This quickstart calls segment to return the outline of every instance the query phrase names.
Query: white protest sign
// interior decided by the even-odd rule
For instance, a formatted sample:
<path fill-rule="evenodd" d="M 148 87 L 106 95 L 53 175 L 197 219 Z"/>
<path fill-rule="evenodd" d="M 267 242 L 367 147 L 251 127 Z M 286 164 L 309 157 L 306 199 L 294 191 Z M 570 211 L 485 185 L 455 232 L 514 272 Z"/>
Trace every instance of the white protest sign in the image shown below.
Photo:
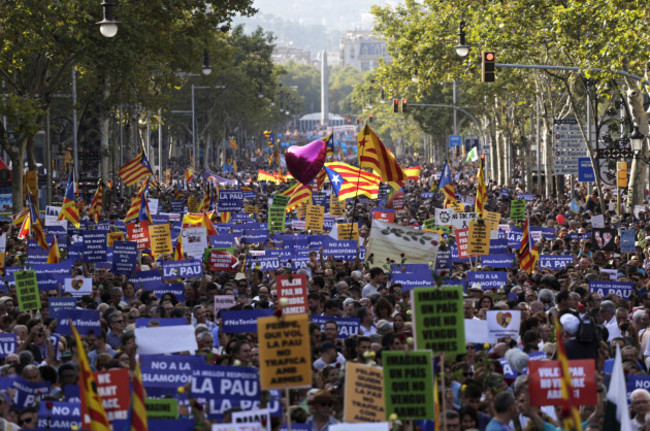
<path fill-rule="evenodd" d="M 88 295 L 92 294 L 92 278 L 74 277 L 76 278 L 64 278 L 64 291 L 67 293 L 71 293 L 74 297 Z"/>
<path fill-rule="evenodd" d="M 466 343 L 484 343 L 487 338 L 488 340 L 488 326 L 486 320 L 470 319 L 464 319 L 465 335 Z"/>
<path fill-rule="evenodd" d="M 604 220 L 604 216 L 601 214 L 597 215 L 593 215 L 591 218 L 591 223 L 592 227 L 597 228 L 604 228 L 605 226 Z"/>
<path fill-rule="evenodd" d="M 149 198 L 148 201 L 149 208 L 150 212 L 152 215 L 156 215 L 158 214 L 159 204 L 159 199 L 151 198 Z"/>
<path fill-rule="evenodd" d="M 270 411 L 267 407 L 267 409 L 258 409 L 251 411 L 232 412 L 232 421 L 234 424 L 249 423 L 255 423 L 262 424 L 264 430 L 271 431 L 271 426 Z"/>
<path fill-rule="evenodd" d="M 453 208 L 449 208 L 445 209 L 435 208 L 435 221 L 436 225 L 442 226 L 446 226 L 451 225 L 451 220 L 454 213 Z"/>
<path fill-rule="evenodd" d="M 486 313 L 488 329 L 488 341 L 492 344 L 498 342 L 499 338 L 509 336 L 514 339 L 518 339 L 520 329 L 521 317 L 521 311 L 517 310 L 495 311 L 487 311 Z"/>
<path fill-rule="evenodd" d="M 254 423 L 236 423 L 212 424 L 212 431 L 263 431 L 265 430 L 260 423 L 252 422 Z"/>
<path fill-rule="evenodd" d="M 205 227 L 192 227 L 188 228 L 183 228 L 181 231 L 183 251 L 184 253 L 193 258 L 201 260 L 203 256 L 204 249 L 208 246 L 207 232 Z"/>
<path fill-rule="evenodd" d="M 404 262 L 408 264 L 428 264 L 433 263 L 435 266 L 440 240 L 440 234 L 435 233 L 389 223 L 373 219 L 372 225 L 365 256 L 367 262 L 372 255 L 373 266 L 380 266 L 392 259 L 396 260 L 400 259 L 400 255 L 404 254 Z"/>
<path fill-rule="evenodd" d="M 61 206 L 46 206 L 45 217 L 44 222 L 45 226 L 61 226 L 67 229 L 67 220 L 57 221 L 58 216 L 61 210 Z"/>
<path fill-rule="evenodd" d="M 478 217 L 476 212 L 454 212 L 451 219 L 450 223 L 454 229 L 460 229 L 469 228 L 469 221 L 477 221 Z"/>
<path fill-rule="evenodd" d="M 177 326 L 151 327 L 135 328 L 136 343 L 138 346 L 137 352 L 141 355 L 150 354 L 164 354 L 188 351 L 194 353 L 198 348 L 193 325 L 179 325 Z"/>
<path fill-rule="evenodd" d="M 341 423 L 334 425 L 329 425 L 329 431 L 389 431 L 389 426 L 388 422 L 368 422 L 364 423 Z"/>

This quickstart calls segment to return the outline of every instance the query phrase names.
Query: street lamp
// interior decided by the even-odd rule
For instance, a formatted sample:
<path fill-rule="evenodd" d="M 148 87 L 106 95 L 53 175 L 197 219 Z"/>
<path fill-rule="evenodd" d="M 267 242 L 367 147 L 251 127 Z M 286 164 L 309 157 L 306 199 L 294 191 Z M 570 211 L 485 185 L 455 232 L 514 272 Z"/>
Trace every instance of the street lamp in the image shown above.
<path fill-rule="evenodd" d="M 204 50 L 204 64 L 202 68 L 202 74 L 206 76 L 210 75 L 212 71 L 212 69 L 209 63 L 209 54 L 207 50 Z"/>
<path fill-rule="evenodd" d="M 634 126 L 633 132 L 629 136 L 631 147 L 635 155 L 640 155 L 643 149 L 643 142 L 645 137 L 639 130 L 638 126 Z"/>
<path fill-rule="evenodd" d="M 118 30 L 118 22 L 113 19 L 113 8 L 114 4 L 109 0 L 105 0 L 100 4 L 103 8 L 103 20 L 96 23 L 100 27 L 100 31 L 103 36 L 109 38 L 113 37 L 117 34 Z"/>
<path fill-rule="evenodd" d="M 459 24 L 459 29 L 458 33 L 459 39 L 459 43 L 456 47 L 456 52 L 458 56 L 463 57 L 468 56 L 470 47 L 466 44 L 465 36 L 466 36 L 465 30 L 464 32 L 465 23 L 462 19 Z"/>

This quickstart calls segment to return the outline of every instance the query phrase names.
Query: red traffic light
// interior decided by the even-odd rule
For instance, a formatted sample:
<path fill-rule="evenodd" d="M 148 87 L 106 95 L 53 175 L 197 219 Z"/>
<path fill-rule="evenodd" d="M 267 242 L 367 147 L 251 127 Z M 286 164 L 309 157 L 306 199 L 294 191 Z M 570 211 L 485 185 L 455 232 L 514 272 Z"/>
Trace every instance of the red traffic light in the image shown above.
<path fill-rule="evenodd" d="M 493 52 L 486 52 L 485 55 L 485 60 L 488 61 L 493 61 L 495 60 L 495 56 Z"/>

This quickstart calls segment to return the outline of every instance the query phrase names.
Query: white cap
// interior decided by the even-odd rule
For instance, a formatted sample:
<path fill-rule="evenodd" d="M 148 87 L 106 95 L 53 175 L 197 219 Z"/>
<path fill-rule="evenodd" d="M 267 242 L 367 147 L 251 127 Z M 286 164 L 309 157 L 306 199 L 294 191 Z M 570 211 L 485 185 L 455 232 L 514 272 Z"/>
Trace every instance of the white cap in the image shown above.
<path fill-rule="evenodd" d="M 574 315 L 570 313 L 566 313 L 560 317 L 560 322 L 563 328 L 568 334 L 573 335 L 577 334 L 579 328 L 580 320 Z"/>

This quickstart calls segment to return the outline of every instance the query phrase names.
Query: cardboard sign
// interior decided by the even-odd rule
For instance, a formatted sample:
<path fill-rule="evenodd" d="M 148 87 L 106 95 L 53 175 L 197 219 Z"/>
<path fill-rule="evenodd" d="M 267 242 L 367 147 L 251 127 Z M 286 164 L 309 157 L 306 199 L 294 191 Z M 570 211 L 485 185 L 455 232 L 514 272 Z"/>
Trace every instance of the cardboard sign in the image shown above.
<path fill-rule="evenodd" d="M 184 254 L 195 259 L 201 259 L 205 249 L 208 245 L 207 232 L 204 227 L 188 227 L 181 230 L 182 245 Z"/>
<path fill-rule="evenodd" d="M 439 234 L 420 230 L 409 227 L 386 223 L 377 220 L 373 220 L 366 253 L 366 261 L 372 254 L 374 265 L 378 266 L 403 254 L 406 263 L 413 264 L 435 264 L 440 238 Z"/>
<path fill-rule="evenodd" d="M 490 231 L 488 226 L 477 221 L 473 221 L 469 223 L 468 250 L 468 255 L 484 255 L 489 254 L 490 240 Z"/>
<path fill-rule="evenodd" d="M 258 207 L 254 206 L 245 206 L 244 209 L 244 213 L 247 214 L 258 214 L 259 210 Z"/>
<path fill-rule="evenodd" d="M 344 420 L 347 422 L 378 422 L 386 420 L 384 395 L 383 384 L 383 369 L 349 361 L 346 363 L 344 405 Z"/>
<path fill-rule="evenodd" d="M 456 229 L 455 231 L 456 243 L 458 254 L 459 259 L 465 259 L 469 257 L 468 251 L 469 227 L 464 229 Z"/>
<path fill-rule="evenodd" d="M 127 237 L 129 241 L 133 241 L 137 243 L 137 247 L 138 251 L 150 248 L 149 231 L 149 222 L 145 220 L 146 221 L 140 221 L 138 224 L 134 223 L 126 223 L 127 233 Z"/>
<path fill-rule="evenodd" d="M 394 223 L 395 218 L 395 214 L 394 211 L 390 210 L 373 210 L 372 214 L 372 218 L 375 219 L 390 223 Z"/>
<path fill-rule="evenodd" d="M 563 401 L 562 394 L 561 378 L 562 374 L 559 360 L 552 361 L 530 361 L 528 373 L 530 380 L 530 404 L 534 406 L 557 405 L 562 405 Z M 586 359 L 584 360 L 569 360 L 569 372 L 571 376 L 573 391 L 573 398 L 576 405 L 597 405 L 597 392 L 596 381 L 593 377 L 595 374 L 595 364 L 593 359 Z"/>
<path fill-rule="evenodd" d="M 330 215 L 334 217 L 344 217 L 345 215 L 345 206 L 344 202 L 339 201 L 337 197 L 333 192 L 330 196 Z"/>
<path fill-rule="evenodd" d="M 485 210 L 484 209 L 483 217 L 485 224 L 489 229 L 490 230 L 496 230 L 499 224 L 501 216 L 501 214 L 497 212 L 493 212 Z"/>
<path fill-rule="evenodd" d="M 214 271 L 228 271 L 233 270 L 233 265 L 238 262 L 238 259 L 229 252 L 224 250 L 211 249 L 208 262 L 211 270 Z"/>
<path fill-rule="evenodd" d="M 173 249 L 171 239 L 170 224 L 156 224 L 149 226 L 149 234 L 151 247 L 151 251 L 155 258 L 157 256 L 163 254 L 173 254 Z"/>
<path fill-rule="evenodd" d="M 287 206 L 291 199 L 291 198 L 292 197 L 279 194 L 275 194 L 274 193 L 273 198 L 272 206 L 285 207 Z"/>
<path fill-rule="evenodd" d="M 525 215 L 526 201 L 522 199 L 517 200 L 511 200 L 510 216 L 510 220 L 516 221 L 525 220 Z"/>
<path fill-rule="evenodd" d="M 115 241 L 124 241 L 124 233 L 122 232 L 109 232 L 107 235 L 107 246 L 109 247 L 113 247 Z"/>
<path fill-rule="evenodd" d="M 451 222 L 454 211 L 453 208 L 449 208 L 445 209 L 435 208 L 435 214 L 434 221 L 436 225 L 447 226 L 451 225 Z"/>
<path fill-rule="evenodd" d="M 395 413 L 401 420 L 423 419 L 430 419 L 435 417 L 433 390 L 433 360 L 431 351 L 416 350 L 411 352 L 397 351 L 383 351 L 382 359 L 384 383 L 385 411 L 387 417 Z"/>
<path fill-rule="evenodd" d="M 250 424 L 254 426 L 257 424 L 262 424 L 262 429 L 267 431 L 271 431 L 271 424 L 270 411 L 267 407 L 267 409 L 255 409 L 255 411 L 240 411 L 232 413 L 232 422 L 235 424 Z"/>
<path fill-rule="evenodd" d="M 286 209 L 285 211 L 286 206 L 282 206 L 272 205 L 268 210 L 268 228 L 269 232 L 284 232 L 286 225 L 286 215 L 285 217 Z"/>
<path fill-rule="evenodd" d="M 178 414 L 178 401 L 175 399 L 162 399 L 146 398 L 145 403 L 147 418 L 170 419 L 176 419 Z"/>
<path fill-rule="evenodd" d="M 441 288 L 435 287 L 425 287 L 411 290 L 411 297 L 415 312 L 413 318 L 415 337 L 415 349 L 430 350 L 437 353 L 445 353 L 462 354 L 466 352 L 463 310 L 463 286 L 446 286 Z"/>
<path fill-rule="evenodd" d="M 188 212 L 191 213 L 198 213 L 198 201 L 196 197 L 194 196 L 189 196 L 187 202 Z"/>
<path fill-rule="evenodd" d="M 277 389 L 311 387 L 312 381 L 312 369 L 309 324 L 307 314 L 283 316 L 282 320 L 274 316 L 259 318 L 257 323 L 260 342 L 260 381 L 262 389 Z"/>
<path fill-rule="evenodd" d="M 306 208 L 306 215 L 305 219 L 306 223 L 306 229 L 309 230 L 319 232 L 323 230 L 325 208 L 321 206 L 307 205 Z"/>
<path fill-rule="evenodd" d="M 37 310 L 41 308 L 41 302 L 35 270 L 29 270 L 27 271 L 18 271 L 13 274 L 16 288 L 16 293 L 20 312 L 21 311 L 26 311 Z"/>
<path fill-rule="evenodd" d="M 276 281 L 277 291 L 279 299 L 286 298 L 288 301 L 288 305 L 282 308 L 284 315 L 301 314 L 306 314 L 308 309 L 307 294 L 307 280 L 305 274 L 294 274 L 290 275 L 276 275 Z"/>
<path fill-rule="evenodd" d="M 344 240 L 354 240 L 358 241 L 359 237 L 358 223 L 340 223 L 336 225 L 337 229 L 337 237 L 339 241 Z"/>
<path fill-rule="evenodd" d="M 129 371 L 126 369 L 112 369 L 106 371 L 94 372 L 95 380 L 97 384 L 97 391 L 101 397 L 104 408 L 109 422 L 112 423 L 116 420 L 123 420 L 127 419 L 130 403 Z M 81 397 L 81 404 L 83 423 L 85 428 L 90 430 L 90 418 L 85 401 L 85 397 Z"/>
<path fill-rule="evenodd" d="M 521 319 L 521 311 L 517 310 L 501 311 L 491 310 L 486 312 L 486 314 L 488 325 L 488 342 L 491 344 L 497 343 L 499 338 L 508 336 L 515 340 L 519 334 Z"/>

